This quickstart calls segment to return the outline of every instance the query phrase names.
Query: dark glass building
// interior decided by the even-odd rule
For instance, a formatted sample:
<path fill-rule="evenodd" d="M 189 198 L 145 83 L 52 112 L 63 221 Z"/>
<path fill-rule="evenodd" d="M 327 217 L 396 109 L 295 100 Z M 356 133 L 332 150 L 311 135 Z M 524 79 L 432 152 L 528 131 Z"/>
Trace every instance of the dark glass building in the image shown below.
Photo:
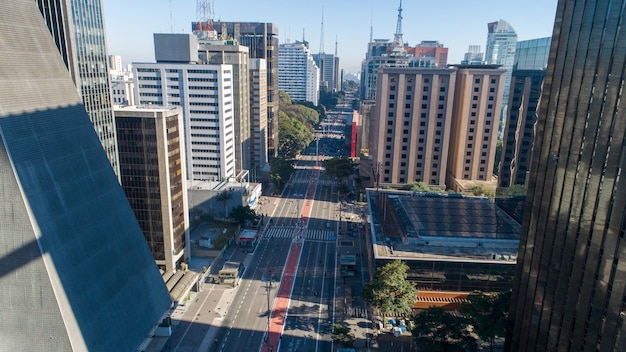
<path fill-rule="evenodd" d="M 83 104 L 90 118 L 105 151 L 116 174 L 119 175 L 116 134 L 111 102 L 110 84 L 108 75 L 106 37 L 101 0 L 36 0 L 39 8 L 59 50 L 82 99 Z"/>
<path fill-rule="evenodd" d="M 515 61 L 512 71 L 508 107 L 508 115 L 505 122 L 502 151 L 498 176 L 498 187 L 508 187 L 514 185 L 525 185 L 530 162 L 536 117 L 536 113 L 544 78 L 550 46 L 551 38 L 547 37 L 536 39 L 516 42 Z"/>
<path fill-rule="evenodd" d="M 560 1 L 557 6 L 555 25 L 540 104 L 528 184 L 528 193 L 511 306 L 512 333 L 507 340 L 506 351 L 626 351 L 626 241 L 626 180 L 621 174 L 626 165 L 626 100 L 623 95 L 626 78 L 626 27 L 623 23 L 626 0 Z"/>
<path fill-rule="evenodd" d="M 0 351 L 39 351 L 56 352 L 79 351 L 136 351 L 149 336 L 171 305 L 169 294 L 123 191 L 113 171 L 59 52 L 52 41 L 36 2 L 31 0 L 13 0 L 0 3 L 0 62 L 3 68 L 0 73 L 0 295 L 4 304 L 0 321 Z"/>

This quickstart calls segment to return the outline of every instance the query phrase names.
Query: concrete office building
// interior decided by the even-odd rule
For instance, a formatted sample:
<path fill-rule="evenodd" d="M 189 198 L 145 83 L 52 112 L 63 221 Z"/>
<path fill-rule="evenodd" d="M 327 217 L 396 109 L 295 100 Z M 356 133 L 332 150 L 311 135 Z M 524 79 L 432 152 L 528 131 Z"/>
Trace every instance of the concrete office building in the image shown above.
<path fill-rule="evenodd" d="M 509 187 L 513 185 L 525 185 L 530 163 L 536 116 L 536 112 L 539 101 L 548 59 L 551 37 L 517 42 L 515 63 L 513 67 L 511 82 L 511 88 L 508 113 L 504 130 L 502 150 L 498 178 L 498 187 Z"/>
<path fill-rule="evenodd" d="M 379 177 L 379 184 L 400 185 L 412 182 L 423 182 L 433 187 L 445 188 L 447 169 L 448 150 L 451 127 L 456 70 L 452 69 L 406 68 L 382 68 L 379 75 L 376 101 L 370 125 L 371 135 L 369 142 L 369 152 L 372 158 L 372 165 L 381 165 L 374 178 Z"/>
<path fill-rule="evenodd" d="M 320 84 L 320 71 L 315 63 L 307 45 L 301 42 L 296 42 L 292 43 L 279 44 L 279 89 L 286 92 L 293 101 L 308 101 L 316 105 L 318 104 Z"/>
<path fill-rule="evenodd" d="M 622 176 L 626 163 L 623 150 L 626 143 L 626 114 L 623 83 L 626 78 L 626 28 L 622 23 L 625 0 L 561 1 L 557 4 L 554 30 L 538 114 L 528 186 L 528 194 L 511 304 L 510 320 L 512 328 L 505 351 L 626 351 L 625 299 L 626 285 L 624 222 L 626 211 L 626 179 Z"/>
<path fill-rule="evenodd" d="M 445 47 L 437 41 L 423 41 L 414 47 L 407 47 L 406 49 L 408 54 L 412 57 L 409 63 L 409 66 L 418 67 L 431 67 L 446 68 L 448 61 L 448 48 Z"/>
<path fill-rule="evenodd" d="M 185 176 L 182 110 L 179 106 L 166 108 L 155 106 L 137 107 L 137 106 L 115 108 L 115 113 L 120 162 L 120 173 L 121 184 L 151 250 L 157 265 L 165 271 L 175 271 L 183 260 L 189 260 L 189 224 L 186 177 Z"/>
<path fill-rule="evenodd" d="M 320 72 L 320 90 L 325 91 L 336 91 L 336 87 L 335 82 L 336 75 L 335 58 L 333 54 L 318 53 L 312 55 L 314 61 Z"/>
<path fill-rule="evenodd" d="M 131 72 L 125 72 L 121 75 L 115 76 L 110 76 L 111 86 L 111 94 L 113 105 L 123 105 L 130 106 L 135 105 L 134 98 L 134 84 Z"/>
<path fill-rule="evenodd" d="M 249 48 L 249 59 L 265 59 L 267 66 L 266 70 L 267 74 L 267 100 L 268 152 L 271 158 L 277 156 L 278 136 L 278 116 L 279 104 L 278 71 L 278 62 L 279 32 L 278 26 L 272 23 L 250 22 L 228 22 L 214 21 L 214 28 L 221 39 L 235 39 L 240 44 Z"/>
<path fill-rule="evenodd" d="M 517 39 L 517 34 L 511 25 L 507 22 L 503 20 L 498 20 L 500 21 L 488 23 L 488 33 L 485 54 L 485 63 L 500 65 L 502 69 L 506 70 L 504 81 L 504 87 L 502 101 L 502 107 L 499 136 L 501 138 L 507 111 L 507 106 L 509 99 L 509 94 L 512 70 L 515 58 L 515 51 Z"/>
<path fill-rule="evenodd" d="M 505 80 L 505 70 L 500 69 L 498 65 L 456 65 L 457 70 L 449 145 L 449 153 L 446 184 L 448 188 L 458 192 L 464 192 L 477 185 L 491 186 L 493 179 L 493 172 L 498 130 Z"/>
<path fill-rule="evenodd" d="M 264 59 L 251 59 L 249 62 L 250 84 L 250 110 L 251 132 L 251 151 L 250 149 L 252 181 L 256 183 L 262 169 L 268 162 L 268 158 L 267 141 L 268 137 L 267 118 L 267 67 Z"/>
<path fill-rule="evenodd" d="M 250 170 L 251 168 L 250 154 L 251 146 L 250 103 L 249 72 L 248 48 L 237 44 L 236 41 L 210 40 L 202 40 L 199 44 L 198 54 L 200 62 L 204 64 L 228 64 L 232 66 L 233 86 L 233 104 L 235 139 L 235 162 L 237 171 Z"/>
<path fill-rule="evenodd" d="M 4 1 L 0 6 L 0 61 L 11 70 L 0 70 L 0 252 L 0 295 L 4 303 L 0 329 L 0 351 L 41 351 L 56 352 L 79 351 L 136 351 L 150 335 L 170 306 L 171 300 L 138 224 L 86 111 L 81 99 L 35 2 L 31 0 Z"/>
<path fill-rule="evenodd" d="M 232 65 L 213 65 L 195 64 L 198 60 L 197 39 L 192 35 L 180 34 L 181 38 L 174 38 L 170 35 L 161 37 L 155 35 L 155 39 L 160 38 L 166 42 L 155 42 L 155 54 L 157 63 L 133 63 L 133 72 L 135 87 L 135 102 L 140 105 L 180 106 L 183 111 L 185 132 L 184 136 L 186 155 L 187 178 L 191 180 L 222 180 L 237 177 L 235 162 L 235 151 L 233 93 Z"/>
<path fill-rule="evenodd" d="M 116 174 L 119 175 L 119 167 L 117 159 L 117 140 L 115 134 L 114 118 L 112 112 L 107 50 L 102 7 L 102 1 L 76 0 L 37 0 L 40 11 L 48 26 L 50 32 L 80 95 L 103 147 Z"/>
<path fill-rule="evenodd" d="M 469 45 L 468 50 L 469 51 L 464 54 L 464 58 L 461 63 L 461 64 L 468 65 L 474 65 L 483 64 L 484 58 L 483 60 L 484 54 L 484 53 L 480 51 L 481 49 L 480 45 Z"/>

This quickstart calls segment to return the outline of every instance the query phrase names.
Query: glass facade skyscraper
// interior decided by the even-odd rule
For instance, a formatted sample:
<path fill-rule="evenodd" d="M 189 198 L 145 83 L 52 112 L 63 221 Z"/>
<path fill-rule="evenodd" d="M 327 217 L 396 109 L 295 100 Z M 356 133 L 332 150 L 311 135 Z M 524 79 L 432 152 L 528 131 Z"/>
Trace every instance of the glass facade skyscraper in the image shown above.
<path fill-rule="evenodd" d="M 107 49 L 101 0 L 37 0 L 38 5 L 59 50 L 82 99 L 84 105 L 110 162 L 115 172 L 119 178 L 119 165 L 118 161 L 116 132 L 111 103 L 110 86 L 107 63 Z"/>
<path fill-rule="evenodd" d="M 626 77 L 626 29 L 623 23 L 626 0 L 600 0 L 576 1 L 560 0 L 557 6 L 554 30 L 539 109 L 528 186 L 528 193 L 511 306 L 512 332 L 505 349 L 510 351 L 626 351 L 626 245 L 626 178 L 622 176 L 626 163 L 626 101 L 623 88 Z"/>
<path fill-rule="evenodd" d="M 502 100 L 502 112 L 500 121 L 499 134 L 501 137 L 507 110 L 507 106 L 509 99 L 509 91 L 511 80 L 512 70 L 515 58 L 515 52 L 517 39 L 517 35 L 513 27 L 507 21 L 501 20 L 494 22 L 488 24 L 488 34 L 485 55 L 485 64 L 496 64 L 501 65 L 501 68 L 506 70 L 504 82 L 504 88 Z"/>

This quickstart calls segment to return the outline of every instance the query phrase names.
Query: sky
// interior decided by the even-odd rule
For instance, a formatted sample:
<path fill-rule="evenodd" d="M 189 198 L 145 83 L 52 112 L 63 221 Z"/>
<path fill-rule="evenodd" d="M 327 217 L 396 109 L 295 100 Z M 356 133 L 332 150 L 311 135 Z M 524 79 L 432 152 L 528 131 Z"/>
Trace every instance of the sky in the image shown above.
<path fill-rule="evenodd" d="M 291 0 L 212 0 L 213 19 L 228 22 L 271 22 L 278 25 L 280 43 L 291 42 L 304 38 L 309 42 L 312 54 L 320 52 L 321 24 L 323 15 L 324 31 L 323 49 L 325 53 L 335 53 L 335 39 L 341 68 L 349 72 L 358 72 L 366 51 L 372 28 L 374 39 L 393 39 L 396 30 L 399 1 L 363 0 L 323 0 L 313 1 Z M 557 0 L 447 0 L 431 1 L 405 0 L 402 4 L 402 32 L 404 42 L 414 46 L 424 40 L 437 40 L 449 49 L 448 64 L 459 63 L 470 45 L 479 45 L 484 53 L 487 34 L 487 23 L 502 19 L 510 23 L 517 33 L 519 41 L 551 36 L 554 22 Z M 154 62 L 153 33 L 191 33 L 191 22 L 196 20 L 196 0 L 103 0 L 108 50 L 109 54 L 121 55 L 124 65 L 134 62 Z"/>

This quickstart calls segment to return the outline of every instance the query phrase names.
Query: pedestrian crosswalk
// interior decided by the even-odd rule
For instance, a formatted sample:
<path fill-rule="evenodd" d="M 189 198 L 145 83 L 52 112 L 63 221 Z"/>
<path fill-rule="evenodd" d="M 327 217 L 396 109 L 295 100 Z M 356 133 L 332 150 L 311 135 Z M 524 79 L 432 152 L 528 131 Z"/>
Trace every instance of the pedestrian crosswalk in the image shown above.
<path fill-rule="evenodd" d="M 291 183 L 296 184 L 309 184 L 313 182 L 313 178 L 296 178 L 291 181 Z M 332 186 L 337 184 L 337 181 L 328 179 L 319 179 L 317 182 L 318 185 L 327 186 Z"/>
<path fill-rule="evenodd" d="M 347 315 L 352 317 L 367 318 L 368 314 L 367 310 L 365 308 L 355 307 L 347 307 Z"/>
<path fill-rule="evenodd" d="M 266 238 L 295 238 L 299 235 L 305 236 L 305 239 L 310 240 L 335 241 L 336 237 L 335 232 L 330 230 L 306 229 L 291 227 L 272 227 L 267 230 L 264 236 Z"/>

